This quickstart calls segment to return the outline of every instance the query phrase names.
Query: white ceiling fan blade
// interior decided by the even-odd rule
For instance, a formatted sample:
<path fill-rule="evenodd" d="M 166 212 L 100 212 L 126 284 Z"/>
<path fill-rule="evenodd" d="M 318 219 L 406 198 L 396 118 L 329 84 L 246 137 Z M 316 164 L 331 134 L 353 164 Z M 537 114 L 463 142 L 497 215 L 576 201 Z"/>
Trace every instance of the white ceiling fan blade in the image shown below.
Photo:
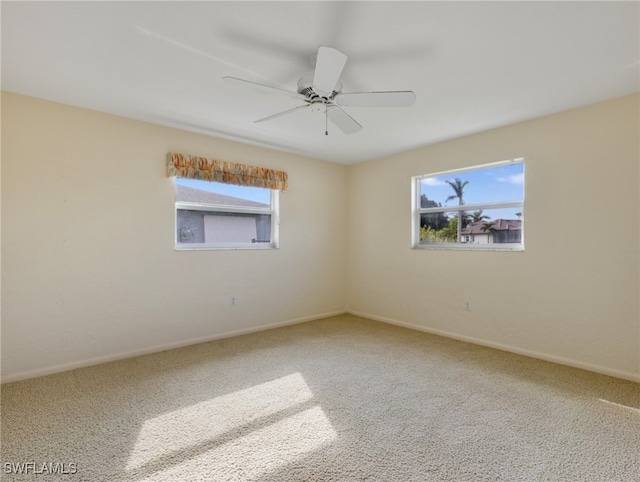
<path fill-rule="evenodd" d="M 339 50 L 330 47 L 320 46 L 317 55 L 313 81 L 313 87 L 316 93 L 330 95 L 334 90 L 347 60 L 347 56 Z"/>
<path fill-rule="evenodd" d="M 238 85 L 249 88 L 269 93 L 273 93 L 290 97 L 302 100 L 306 99 L 305 96 L 296 92 L 284 90 L 278 88 L 241 79 L 227 76 L 222 78 L 227 84 Z"/>
<path fill-rule="evenodd" d="M 334 99 L 335 103 L 342 106 L 353 107 L 408 107 L 414 104 L 416 97 L 415 93 L 411 91 L 389 91 L 385 92 L 362 92 L 338 94 Z"/>
<path fill-rule="evenodd" d="M 276 114 L 265 117 L 254 121 L 254 123 L 258 123 L 272 120 L 277 118 L 283 116 L 290 114 L 300 109 L 304 108 L 308 108 L 310 107 L 309 103 L 304 105 L 296 107 Z"/>
<path fill-rule="evenodd" d="M 339 107 L 335 105 L 327 105 L 327 116 L 329 120 L 346 134 L 352 134 L 359 131 L 363 128 L 359 123 L 343 110 Z"/>

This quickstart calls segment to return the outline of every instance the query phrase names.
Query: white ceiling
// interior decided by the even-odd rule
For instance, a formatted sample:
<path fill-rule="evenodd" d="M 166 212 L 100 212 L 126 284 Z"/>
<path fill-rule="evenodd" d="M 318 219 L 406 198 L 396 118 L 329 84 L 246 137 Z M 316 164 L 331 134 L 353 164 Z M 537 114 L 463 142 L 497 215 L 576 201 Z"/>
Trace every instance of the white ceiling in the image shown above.
<path fill-rule="evenodd" d="M 133 118 L 346 164 L 373 159 L 455 137 L 639 91 L 640 2 L 94 2 L 2 2 L 2 89 Z M 310 59 L 321 44 L 340 49 L 349 57 L 341 78 L 345 91 L 414 90 L 418 101 L 410 108 L 344 108 L 365 128 L 348 136 L 330 124 L 326 137 L 324 115 L 307 109 L 257 125 L 252 121 L 302 104 L 298 100 L 223 83 L 222 76 L 233 76 L 295 92 L 298 78 L 314 69 Z"/>

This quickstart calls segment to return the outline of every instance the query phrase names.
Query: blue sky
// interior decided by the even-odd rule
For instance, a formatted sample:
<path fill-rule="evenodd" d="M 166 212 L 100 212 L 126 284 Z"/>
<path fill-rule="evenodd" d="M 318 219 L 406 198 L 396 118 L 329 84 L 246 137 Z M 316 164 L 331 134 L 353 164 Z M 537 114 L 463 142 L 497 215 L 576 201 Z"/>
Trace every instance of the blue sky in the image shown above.
<path fill-rule="evenodd" d="M 266 204 L 270 204 L 271 200 L 270 195 L 271 189 L 240 186 L 215 182 L 176 178 L 174 182 L 178 185 L 188 186 L 193 188 L 239 198 L 259 202 Z"/>
<path fill-rule="evenodd" d="M 426 194 L 429 199 L 440 203 L 444 206 L 458 206 L 457 198 L 446 203 L 447 196 L 454 195 L 454 190 L 445 181 L 459 178 L 462 182 L 469 181 L 463 191 L 463 197 L 465 204 L 469 204 L 514 201 L 522 201 L 524 197 L 524 163 L 518 163 L 463 172 L 454 172 L 423 179 L 420 184 L 421 194 Z M 516 209 L 486 211 L 484 214 L 490 215 L 492 219 L 503 218 L 516 219 L 515 212 L 521 212 L 520 208 Z"/>

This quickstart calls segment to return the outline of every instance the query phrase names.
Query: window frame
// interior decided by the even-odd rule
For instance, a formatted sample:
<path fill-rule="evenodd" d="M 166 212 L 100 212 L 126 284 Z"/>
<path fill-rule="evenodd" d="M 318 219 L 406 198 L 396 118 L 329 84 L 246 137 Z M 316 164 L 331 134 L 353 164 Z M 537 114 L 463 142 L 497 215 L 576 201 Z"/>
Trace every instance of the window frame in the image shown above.
<path fill-rule="evenodd" d="M 485 251 L 524 251 L 525 247 L 524 241 L 525 225 L 524 219 L 525 197 L 525 188 L 524 183 L 522 201 L 491 202 L 427 208 L 421 208 L 421 188 L 420 183 L 424 179 L 505 166 L 521 164 L 525 174 L 525 158 L 516 158 L 514 159 L 479 165 L 470 167 L 413 176 L 411 180 L 412 210 L 411 237 L 411 248 L 421 250 L 462 250 Z M 420 219 L 422 214 L 445 213 L 497 209 L 502 208 L 519 208 L 523 214 L 521 225 L 521 243 L 491 243 L 485 244 L 459 243 L 442 243 L 420 244 Z"/>
<path fill-rule="evenodd" d="M 247 206 L 243 207 L 209 203 L 176 202 L 174 197 L 174 248 L 181 251 L 188 250 L 268 250 L 279 248 L 279 227 L 280 223 L 279 212 L 279 189 L 257 188 L 255 189 L 269 189 L 270 193 L 270 202 L 269 206 L 264 208 Z M 208 212 L 212 214 L 221 213 L 255 214 L 270 215 L 271 227 L 271 239 L 269 243 L 221 243 L 217 244 L 201 243 L 180 243 L 178 237 L 178 209 L 187 210 Z"/>

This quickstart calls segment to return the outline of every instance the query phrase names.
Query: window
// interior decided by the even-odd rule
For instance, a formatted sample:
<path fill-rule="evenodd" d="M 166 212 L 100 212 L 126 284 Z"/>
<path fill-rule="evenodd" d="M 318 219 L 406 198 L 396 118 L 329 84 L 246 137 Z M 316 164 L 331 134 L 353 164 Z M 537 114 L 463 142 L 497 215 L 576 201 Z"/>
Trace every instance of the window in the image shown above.
<path fill-rule="evenodd" d="M 278 244 L 278 190 L 266 188 L 242 186 L 217 182 L 175 178 L 176 249 L 252 248 L 275 248 Z"/>
<path fill-rule="evenodd" d="M 413 214 L 412 233 L 412 243 L 414 248 L 462 249 L 524 250 L 524 165 L 523 158 L 474 167 L 469 169 L 444 172 L 414 177 L 412 181 Z"/>
<path fill-rule="evenodd" d="M 175 179 L 176 249 L 265 248 L 278 248 L 279 206 L 279 192 L 287 189 L 288 174 L 283 171 L 172 152 L 168 152 L 166 160 L 166 175 Z"/>

